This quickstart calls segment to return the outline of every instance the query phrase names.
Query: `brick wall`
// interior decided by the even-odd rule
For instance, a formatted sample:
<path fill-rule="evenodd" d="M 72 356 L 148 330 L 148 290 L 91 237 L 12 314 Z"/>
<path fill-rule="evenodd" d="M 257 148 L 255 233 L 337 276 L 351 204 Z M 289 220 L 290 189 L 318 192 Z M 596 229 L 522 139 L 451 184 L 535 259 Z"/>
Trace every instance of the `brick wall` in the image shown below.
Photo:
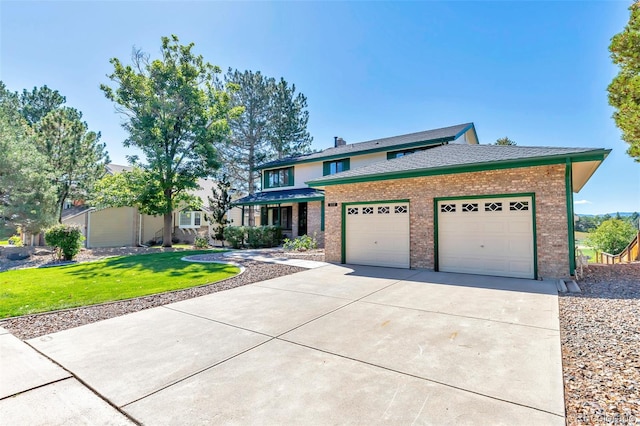
<path fill-rule="evenodd" d="M 319 247 L 324 247 L 325 236 L 325 232 L 321 231 L 321 201 L 308 202 L 307 223 L 307 231 L 308 235 L 313 236 L 315 232 Z"/>
<path fill-rule="evenodd" d="M 565 165 L 552 165 L 532 167 L 393 180 L 330 186 L 325 187 L 325 203 L 338 203 L 338 207 L 327 207 L 325 213 L 325 254 L 327 262 L 341 262 L 341 203 L 346 202 L 406 199 L 410 199 L 411 241 L 411 268 L 434 269 L 434 222 L 433 199 L 441 197 L 486 195 L 535 192 L 538 265 L 538 277 L 565 277 L 569 275 L 568 244 L 568 234 L 565 189 Z"/>

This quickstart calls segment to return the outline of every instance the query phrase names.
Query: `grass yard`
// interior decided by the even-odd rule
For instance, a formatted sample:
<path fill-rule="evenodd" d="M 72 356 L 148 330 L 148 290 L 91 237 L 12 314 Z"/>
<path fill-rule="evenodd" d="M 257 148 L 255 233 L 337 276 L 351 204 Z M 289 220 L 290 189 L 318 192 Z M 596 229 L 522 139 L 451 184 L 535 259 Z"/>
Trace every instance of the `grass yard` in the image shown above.
<path fill-rule="evenodd" d="M 181 251 L 116 257 L 98 261 L 58 267 L 25 269 L 0 272 L 0 318 L 4 318 L 108 302 L 192 287 L 222 280 L 238 274 L 239 268 L 230 265 L 183 262 L 179 259 L 186 255 L 212 253 L 212 251 Z"/>
<path fill-rule="evenodd" d="M 4 246 L 8 245 L 8 240 L 0 240 L 0 246 Z"/>

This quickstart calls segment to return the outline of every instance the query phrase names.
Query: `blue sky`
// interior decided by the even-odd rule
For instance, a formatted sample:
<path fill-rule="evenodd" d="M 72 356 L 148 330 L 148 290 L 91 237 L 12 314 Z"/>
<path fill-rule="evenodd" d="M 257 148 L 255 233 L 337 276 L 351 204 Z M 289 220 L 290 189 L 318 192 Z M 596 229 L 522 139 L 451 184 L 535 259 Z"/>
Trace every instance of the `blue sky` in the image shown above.
<path fill-rule="evenodd" d="M 109 59 L 115 57 L 128 62 L 133 45 L 157 56 L 162 35 L 177 34 L 183 43 L 194 42 L 198 53 L 221 68 L 249 69 L 294 83 L 308 98 L 310 115 L 309 127 L 316 150 L 330 147 L 336 135 L 351 143 L 473 121 L 482 144 L 507 136 L 524 146 L 573 146 L 608 148 L 614 150 L 575 199 L 577 214 L 640 210 L 640 165 L 625 154 L 626 147 L 611 117 L 612 109 L 608 106 L 606 87 L 618 70 L 611 64 L 607 48 L 612 35 L 621 30 L 628 20 L 627 1 L 558 2 L 245 2 L 53 1 L 43 2 L 2 0 L 0 4 L 0 78 L 12 91 L 46 84 L 67 96 L 67 104 L 81 110 L 91 129 L 101 131 L 113 162 L 124 164 L 127 152 L 120 143 L 126 137 L 112 103 L 99 91 L 99 83 L 108 83 Z"/>

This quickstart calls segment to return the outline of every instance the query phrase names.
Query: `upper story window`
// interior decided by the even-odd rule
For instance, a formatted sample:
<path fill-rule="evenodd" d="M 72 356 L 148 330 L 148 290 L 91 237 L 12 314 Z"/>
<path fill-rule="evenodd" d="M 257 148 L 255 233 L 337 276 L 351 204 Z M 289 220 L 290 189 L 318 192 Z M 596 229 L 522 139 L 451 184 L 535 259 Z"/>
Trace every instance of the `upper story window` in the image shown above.
<path fill-rule="evenodd" d="M 268 170 L 264 171 L 264 188 L 274 188 L 292 186 L 294 185 L 294 167 L 289 167 L 285 168 Z"/>
<path fill-rule="evenodd" d="M 387 152 L 387 160 L 391 159 L 403 157 L 403 156 L 415 153 L 416 152 L 423 151 L 438 145 L 434 145 L 434 146 L 415 148 L 398 151 Z"/>
<path fill-rule="evenodd" d="M 345 171 L 350 170 L 350 158 L 338 160 L 332 161 L 327 161 L 323 162 L 323 176 L 331 175 Z"/>
<path fill-rule="evenodd" d="M 179 228 L 199 228 L 201 225 L 202 217 L 202 213 L 199 211 L 182 211 L 179 215 Z"/>

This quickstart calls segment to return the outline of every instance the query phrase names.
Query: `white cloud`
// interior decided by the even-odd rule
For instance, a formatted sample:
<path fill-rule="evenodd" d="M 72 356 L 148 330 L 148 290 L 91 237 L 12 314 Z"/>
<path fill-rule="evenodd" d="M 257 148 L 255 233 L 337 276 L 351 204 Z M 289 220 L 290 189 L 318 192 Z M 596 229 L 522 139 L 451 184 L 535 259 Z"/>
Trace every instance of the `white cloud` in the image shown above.
<path fill-rule="evenodd" d="M 592 202 L 587 200 L 576 200 L 578 201 L 574 201 L 574 205 L 581 205 L 588 204 L 592 204 Z"/>

